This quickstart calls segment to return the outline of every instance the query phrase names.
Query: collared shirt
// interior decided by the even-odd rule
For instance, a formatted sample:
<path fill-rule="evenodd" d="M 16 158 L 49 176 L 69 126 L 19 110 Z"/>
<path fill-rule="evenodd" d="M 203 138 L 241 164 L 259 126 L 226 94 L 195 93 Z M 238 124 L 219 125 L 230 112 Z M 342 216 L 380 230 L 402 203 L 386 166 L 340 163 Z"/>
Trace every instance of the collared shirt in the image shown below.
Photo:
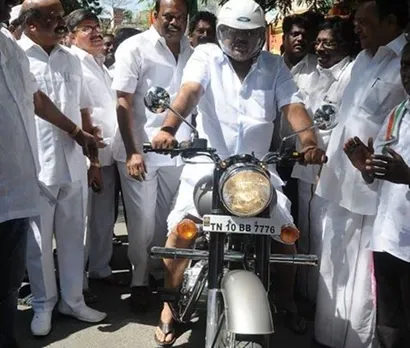
<path fill-rule="evenodd" d="M 0 223 L 8 220 L 35 216 L 39 214 L 38 207 L 39 207 L 40 189 L 38 184 L 36 167 L 38 167 L 34 113 L 33 94 L 37 91 L 37 87 L 29 69 L 29 63 L 25 55 L 9 32 L 4 28 L 0 28 L 0 121 L 2 126 L 0 130 Z"/>
<path fill-rule="evenodd" d="M 410 205 L 410 191 L 407 185 L 397 184 L 381 180 L 378 183 L 378 191 L 379 199 L 372 237 L 371 247 L 374 251 L 387 252 L 392 255 L 407 262 L 410 262 L 410 223 L 409 219 Z M 401 155 L 406 163 L 410 166 L 410 142 L 409 138 L 410 132 L 410 102 L 407 100 L 405 113 L 400 124 L 398 136 L 398 140 L 388 146 Z M 384 141 L 387 131 L 389 118 L 387 118 L 376 139 L 374 144 L 376 153 L 380 153 L 379 148 L 379 144 Z"/>
<path fill-rule="evenodd" d="M 327 150 L 328 162 L 323 166 L 317 190 L 318 195 L 357 214 L 372 215 L 376 214 L 377 190 L 371 185 L 366 185 L 363 181 L 360 173 L 353 166 L 343 151 L 344 144 L 350 138 L 357 136 L 366 142 L 369 137 L 376 137 L 389 111 L 402 100 L 406 97 L 399 73 L 400 69 L 401 52 L 406 42 L 404 35 L 401 35 L 387 45 L 379 48 L 376 54 L 372 56 L 365 50 L 358 55 L 352 69 L 351 80 L 347 86 L 339 109 L 338 118 L 339 123 L 333 131 Z"/>
<path fill-rule="evenodd" d="M 191 82 L 200 83 L 204 89 L 204 93 L 198 105 L 197 128 L 200 136 L 206 138 L 210 147 L 217 149 L 219 155 L 222 159 L 234 154 L 254 153 L 256 157 L 260 158 L 268 152 L 274 128 L 274 121 L 283 106 L 293 103 L 301 103 L 302 100 L 291 74 L 281 57 L 262 51 L 243 82 L 240 81 L 228 58 L 216 44 L 203 44 L 196 48 L 184 71 L 182 83 Z"/>
<path fill-rule="evenodd" d="M 101 165 L 105 166 L 114 163 L 112 152 L 112 143 L 117 126 L 116 105 L 116 96 L 115 91 L 111 89 L 112 79 L 108 70 L 103 64 L 99 64 L 94 57 L 85 51 L 74 45 L 69 49 L 79 57 L 82 66 L 84 82 L 89 92 L 93 107 L 91 111 L 91 116 L 94 126 L 99 126 L 102 130 L 102 136 L 107 144 L 105 148 L 99 150 L 99 158 Z"/>
<path fill-rule="evenodd" d="M 149 141 L 159 132 L 167 113 L 155 114 L 146 109 L 144 103 L 144 97 L 149 87 L 158 86 L 167 90 L 173 101 L 179 89 L 183 70 L 192 52 L 189 40 L 184 36 L 181 41 L 181 51 L 177 60 L 167 46 L 164 39 L 152 25 L 151 28 L 124 41 L 117 50 L 115 56 L 115 68 L 112 89 L 133 94 L 133 111 L 134 115 L 132 131 L 137 148 L 141 151 L 143 143 Z M 178 160 L 169 158 L 169 156 L 150 153 L 145 156 L 146 165 L 158 166 L 175 165 Z M 114 158 L 119 161 L 126 162 L 126 153 L 119 129 L 116 133 L 113 148 Z M 190 136 L 190 129 L 183 123 L 176 136 L 177 140 L 188 140 Z"/>
<path fill-rule="evenodd" d="M 80 110 L 92 106 L 88 96 L 88 90 L 84 88 L 81 64 L 78 58 L 70 52 L 68 48 L 58 45 L 53 50 L 50 55 L 26 36 L 24 34 L 18 44 L 25 51 L 30 63 L 30 70 L 35 77 L 40 90 L 45 93 L 64 114 L 80 127 L 82 127 L 82 122 Z M 86 162 L 81 148 L 69 135 L 43 119 L 36 117 L 37 140 L 41 170 L 39 176 L 40 180 L 48 186 L 86 180 Z"/>
<path fill-rule="evenodd" d="M 311 54 L 307 54 L 300 62 L 291 68 L 291 72 L 294 78 L 295 82 L 304 98 L 308 94 L 312 75 L 316 74 L 317 70 L 317 61 L 316 56 Z"/>
<path fill-rule="evenodd" d="M 317 71 L 317 61 L 316 56 L 311 54 L 307 54 L 301 61 L 290 69 L 294 80 L 304 101 L 309 91 L 310 82 L 312 78 L 316 75 Z M 283 115 L 281 118 L 276 120 L 275 126 L 278 127 L 275 131 L 273 141 L 274 149 L 278 148 L 280 144 L 282 139 L 287 136 L 294 133 L 287 119 Z M 286 145 L 287 149 L 295 148 L 296 138 L 291 138 L 287 140 Z"/>
<path fill-rule="evenodd" d="M 329 69 L 325 69 L 318 66 L 315 73 L 311 75 L 310 81 L 307 85 L 307 94 L 305 98 L 305 106 L 310 116 L 313 118 L 316 111 L 324 105 L 331 105 L 338 109 L 340 105 L 344 91 L 350 80 L 353 63 L 350 57 L 346 57 Z M 314 165 L 304 166 L 297 163 L 294 167 L 292 177 L 302 180 L 309 183 L 316 184 L 321 165 Z M 318 130 L 316 132 L 319 147 L 326 150 L 331 136 L 332 130 Z M 298 141 L 297 144 L 297 150 L 300 151 L 302 149 Z"/>

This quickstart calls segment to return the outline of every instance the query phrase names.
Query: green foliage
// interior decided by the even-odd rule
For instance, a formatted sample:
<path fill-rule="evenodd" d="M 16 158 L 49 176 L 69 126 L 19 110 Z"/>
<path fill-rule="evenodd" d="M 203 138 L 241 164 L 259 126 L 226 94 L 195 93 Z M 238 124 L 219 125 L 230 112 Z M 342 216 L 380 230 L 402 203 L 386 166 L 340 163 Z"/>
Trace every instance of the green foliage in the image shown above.
<path fill-rule="evenodd" d="M 61 0 L 66 15 L 77 9 L 83 8 L 87 9 L 91 11 L 97 15 L 100 15 L 102 11 L 103 10 L 99 1 L 100 0 Z"/>

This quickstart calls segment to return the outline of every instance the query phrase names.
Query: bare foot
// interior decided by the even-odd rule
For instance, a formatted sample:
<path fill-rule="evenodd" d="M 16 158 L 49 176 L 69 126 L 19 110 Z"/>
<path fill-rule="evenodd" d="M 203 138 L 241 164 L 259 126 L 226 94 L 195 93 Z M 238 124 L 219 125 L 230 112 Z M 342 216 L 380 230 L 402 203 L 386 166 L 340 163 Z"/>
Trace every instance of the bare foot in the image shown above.
<path fill-rule="evenodd" d="M 159 343 L 168 344 L 172 344 L 175 339 L 175 332 L 173 326 L 174 321 L 171 310 L 170 309 L 167 303 L 164 303 L 164 305 L 160 318 L 160 322 L 163 324 L 162 327 L 158 326 L 155 333 L 156 338 Z"/>

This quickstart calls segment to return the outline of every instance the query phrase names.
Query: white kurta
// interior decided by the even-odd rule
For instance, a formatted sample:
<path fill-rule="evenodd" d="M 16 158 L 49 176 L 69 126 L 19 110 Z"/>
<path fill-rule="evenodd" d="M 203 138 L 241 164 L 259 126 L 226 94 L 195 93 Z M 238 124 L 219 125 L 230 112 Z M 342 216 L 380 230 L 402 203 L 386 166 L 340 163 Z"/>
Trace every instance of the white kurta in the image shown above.
<path fill-rule="evenodd" d="M 115 223 L 115 192 L 118 187 L 116 182 L 117 178 L 116 167 L 112 152 L 112 144 L 114 135 L 117 127 L 116 104 L 116 93 L 111 87 L 112 79 L 107 68 L 103 64 L 99 64 L 96 59 L 85 51 L 73 45 L 70 50 L 80 59 L 84 78 L 84 82 L 87 87 L 92 104 L 91 117 L 93 125 L 100 127 L 104 141 L 107 146 L 103 149 L 99 149 L 99 160 L 102 166 L 101 171 L 103 183 L 103 188 L 101 192 L 96 193 L 89 188 L 88 201 L 88 222 L 86 246 L 85 261 L 88 265 L 88 270 L 90 278 L 103 278 L 109 276 L 112 272 L 109 264 L 112 256 L 112 235 Z M 85 282 L 85 287 L 88 287 L 87 282 Z"/>
<path fill-rule="evenodd" d="M 53 236 L 56 237 L 59 265 L 59 272 L 62 298 L 73 310 L 84 305 L 82 293 L 84 258 L 85 208 L 87 193 L 86 161 L 81 148 L 70 136 L 48 122 L 36 117 L 37 135 L 40 164 L 40 180 L 47 185 L 53 198 L 53 202 L 43 199 L 40 204 L 41 216 L 34 220 L 31 231 L 28 236 L 27 265 L 33 296 L 33 308 L 35 312 L 52 311 L 58 299 L 57 285 L 55 277 L 52 247 Z M 35 77 L 40 90 L 44 92 L 67 117 L 80 127 L 82 123 L 80 110 L 91 107 L 87 91 L 83 86 L 83 78 L 80 61 L 67 48 L 57 45 L 49 54 L 23 34 L 19 43 L 29 58 L 31 71 Z"/>
<path fill-rule="evenodd" d="M 198 105 L 197 128 L 200 136 L 208 140 L 208 146 L 216 149 L 219 156 L 225 158 L 235 154 L 254 153 L 256 157 L 260 158 L 268 152 L 274 128 L 274 121 L 283 106 L 293 103 L 302 103 L 301 98 L 291 74 L 285 65 L 282 58 L 263 51 L 242 83 L 237 76 L 230 63 L 219 47 L 213 44 L 205 44 L 197 47 L 185 69 L 182 83 L 189 82 L 195 82 L 201 84 L 205 91 Z M 174 227 L 187 213 L 197 215 L 192 199 L 194 186 L 200 180 L 202 176 L 212 172 L 213 165 L 201 164 L 192 165 L 186 164 L 181 177 L 181 187 L 178 194 L 175 206 L 168 219 L 168 227 L 169 233 Z M 292 222 L 289 210 L 290 203 L 283 194 L 279 194 L 279 208 L 285 217 L 287 223 Z M 283 185 L 274 168 L 271 168 L 273 184 L 277 187 Z"/>
<path fill-rule="evenodd" d="M 291 176 L 298 179 L 298 214 L 299 218 L 298 227 L 301 231 L 301 235 L 298 241 L 298 251 L 307 254 L 314 254 L 320 256 L 322 247 L 324 216 L 326 212 L 327 202 L 322 198 L 316 195 L 315 192 L 321 166 L 317 165 L 304 166 L 296 163 Z M 324 69 L 318 66 L 316 73 L 312 74 L 310 79 L 310 83 L 306 83 L 306 89 L 305 106 L 310 116 L 313 117 L 316 111 L 324 105 L 331 105 L 338 109 L 346 86 L 350 79 L 351 69 L 353 64 L 350 57 L 346 57 L 329 69 Z M 317 286 L 319 271 L 319 267 L 299 267 L 298 272 L 298 291 L 312 302 L 316 302 Z M 332 129 L 327 130 L 316 130 L 316 134 L 319 147 L 326 150 L 331 135 Z M 299 142 L 297 142 L 297 150 L 300 151 L 301 147 Z"/>
<path fill-rule="evenodd" d="M 144 182 L 139 182 L 129 176 L 126 169 L 126 153 L 119 129 L 115 135 L 113 146 L 113 158 L 118 161 L 118 166 L 125 205 L 127 212 L 127 226 L 129 237 L 128 255 L 133 267 L 132 286 L 146 285 L 148 280 L 148 273 L 149 247 L 154 239 L 163 246 L 166 238 L 166 219 L 179 184 L 179 179 L 182 168 L 180 159 L 152 153 L 145 154 L 144 158 L 148 173 Z M 179 89 L 183 70 L 193 51 L 186 36 L 181 39 L 181 51 L 177 60 L 167 46 L 164 38 L 160 36 L 156 29 L 152 26 L 149 30 L 125 40 L 119 47 L 116 53 L 116 59 L 112 89 L 133 94 L 133 114 L 132 133 L 138 149 L 142 154 L 142 146 L 143 142 L 151 141 L 153 137 L 157 135 L 163 123 L 166 113 L 155 114 L 146 109 L 144 103 L 144 96 L 150 87 L 159 86 L 167 90 L 173 100 Z M 190 139 L 190 128 L 183 124 L 175 137 L 180 141 Z"/>
<path fill-rule="evenodd" d="M 360 173 L 352 165 L 343 151 L 344 144 L 350 137 L 357 136 L 366 141 L 368 137 L 377 135 L 389 111 L 406 96 L 399 75 L 401 51 L 406 42 L 403 34 L 387 45 L 381 47 L 373 57 L 366 51 L 362 51 L 357 57 L 352 70 L 352 79 L 346 88 L 339 111 L 339 124 L 333 131 L 328 147 L 327 154 L 330 160 L 323 167 L 317 189 L 317 194 L 330 202 L 326 216 L 319 284 L 315 325 L 315 335 L 318 341 L 333 348 L 371 348 L 374 335 L 375 309 L 374 296 L 371 285 L 372 269 L 371 254 L 369 250 L 370 238 L 369 227 L 376 212 L 377 202 L 377 190 L 374 185 L 365 185 Z"/>

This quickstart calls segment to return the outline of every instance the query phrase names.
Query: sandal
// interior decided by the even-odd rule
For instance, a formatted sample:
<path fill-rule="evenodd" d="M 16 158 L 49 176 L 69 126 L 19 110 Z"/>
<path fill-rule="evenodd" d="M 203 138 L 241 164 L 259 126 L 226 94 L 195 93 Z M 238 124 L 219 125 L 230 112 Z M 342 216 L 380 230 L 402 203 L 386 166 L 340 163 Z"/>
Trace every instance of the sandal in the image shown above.
<path fill-rule="evenodd" d="M 158 327 L 162 332 L 164 335 L 164 340 L 166 339 L 168 335 L 172 335 L 173 337 L 171 341 L 160 341 L 157 337 L 156 332 L 154 335 L 155 342 L 157 343 L 158 347 L 172 347 L 177 339 L 174 326 L 174 322 L 169 323 L 165 323 L 160 320 L 158 326 Z"/>

